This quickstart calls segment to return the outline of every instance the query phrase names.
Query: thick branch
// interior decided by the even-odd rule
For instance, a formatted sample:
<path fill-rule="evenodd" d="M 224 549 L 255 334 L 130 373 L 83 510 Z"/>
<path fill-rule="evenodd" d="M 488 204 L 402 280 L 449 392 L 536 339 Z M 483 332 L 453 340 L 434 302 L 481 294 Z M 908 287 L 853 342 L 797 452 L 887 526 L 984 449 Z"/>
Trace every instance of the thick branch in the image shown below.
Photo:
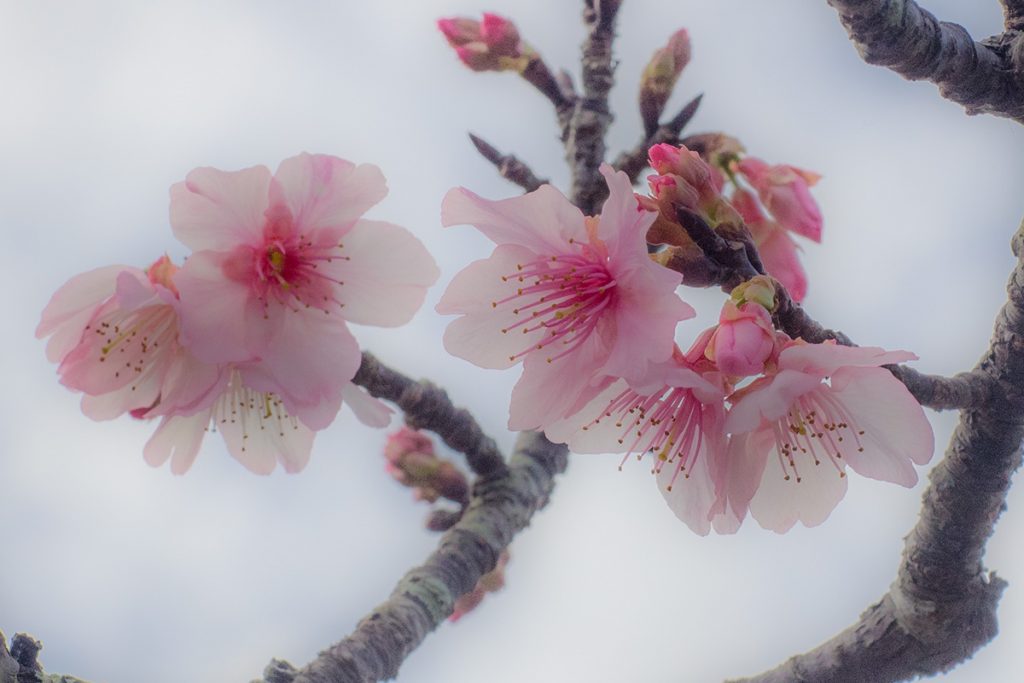
<path fill-rule="evenodd" d="M 1018 31 L 1024 28 L 1024 1 L 1020 0 L 1001 0 L 1004 14 L 1004 25 L 1007 31 Z"/>
<path fill-rule="evenodd" d="M 442 537 L 438 548 L 423 565 L 408 572 L 395 589 L 390 598 L 365 617 L 350 636 L 322 652 L 314 662 L 298 673 L 284 662 L 274 661 L 265 673 L 267 683 L 365 683 L 394 677 L 405 658 L 434 629 L 451 614 L 456 599 L 473 588 L 481 576 L 495 568 L 498 557 L 520 530 L 527 526 L 532 516 L 546 501 L 554 485 L 554 475 L 565 471 L 568 454 L 564 446 L 551 443 L 538 433 L 524 432 L 519 437 L 507 471 L 481 480 L 475 485 L 471 503 L 462 519 Z"/>
<path fill-rule="evenodd" d="M 981 43 L 975 42 L 963 26 L 938 20 L 911 0 L 827 0 L 839 12 L 840 18 L 865 62 L 886 67 L 911 80 L 927 80 L 936 84 L 942 96 L 963 105 L 969 114 L 988 113 L 1024 122 L 1024 80 L 1020 70 L 1021 35 L 1015 30 Z M 1012 15 L 1019 24 L 1019 1 L 1003 0 L 1008 20 Z"/>
<path fill-rule="evenodd" d="M 521 187 L 525 191 L 530 193 L 549 181 L 539 179 L 528 166 L 513 155 L 503 155 L 498 150 L 481 138 L 470 132 L 469 137 L 477 150 L 484 158 L 494 164 L 501 176 Z"/>
<path fill-rule="evenodd" d="M 989 377 L 997 392 L 990 400 L 963 411 L 943 460 L 932 471 L 918 523 L 908 537 L 896 579 L 882 600 L 868 609 L 854 625 L 811 652 L 791 658 L 779 668 L 744 681 L 748 683 L 776 683 L 796 681 L 899 681 L 946 671 L 971 656 L 997 634 L 996 606 L 1006 583 L 983 569 L 982 558 L 986 543 L 1003 508 L 1013 473 L 1021 464 L 1021 442 L 1024 437 L 1024 260 L 1024 225 L 1013 240 L 1013 249 L 1019 260 L 1008 284 L 1008 301 L 997 317 L 990 347 L 972 373 Z"/>
<path fill-rule="evenodd" d="M 503 457 L 492 438 L 485 435 L 469 412 L 452 404 L 445 391 L 427 381 L 415 381 L 384 365 L 371 354 L 364 351 L 361 365 L 352 382 L 365 388 L 371 395 L 392 401 L 404 411 L 407 422 L 411 427 L 433 431 L 450 447 L 464 454 L 471 469 L 480 476 L 497 474 L 508 470 Z"/>
<path fill-rule="evenodd" d="M 696 113 L 704 94 L 699 94 L 681 109 L 679 113 L 667 122 L 660 125 L 651 136 L 646 136 L 631 150 L 622 152 L 616 159 L 613 164 L 616 169 L 626 172 L 631 182 L 635 184 L 640 174 L 648 165 L 648 150 L 654 145 L 663 143 L 678 144 L 680 134 Z"/>
<path fill-rule="evenodd" d="M 599 204 L 606 196 L 607 190 L 599 175 L 598 169 L 605 157 L 605 135 L 613 118 L 608 105 L 608 96 L 614 81 L 614 65 L 612 55 L 615 20 L 621 0 L 585 0 L 584 21 L 588 30 L 582 49 L 582 96 L 576 100 L 565 141 L 567 160 L 572 173 L 570 200 L 588 214 L 595 214 Z"/>

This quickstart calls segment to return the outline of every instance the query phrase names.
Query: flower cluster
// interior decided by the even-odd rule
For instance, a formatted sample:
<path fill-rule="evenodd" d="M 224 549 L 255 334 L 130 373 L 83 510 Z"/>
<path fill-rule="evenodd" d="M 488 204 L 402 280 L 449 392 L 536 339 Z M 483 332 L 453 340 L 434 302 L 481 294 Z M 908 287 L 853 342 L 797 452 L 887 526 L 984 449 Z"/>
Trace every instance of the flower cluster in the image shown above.
<path fill-rule="evenodd" d="M 509 424 L 512 429 L 538 429 L 579 453 L 651 454 L 658 485 L 674 512 L 698 534 L 734 532 L 749 512 L 763 526 L 782 533 L 799 521 L 810 527 L 823 521 L 846 491 L 846 467 L 862 475 L 910 486 L 917 480 L 913 464 L 926 464 L 933 452 L 933 435 L 926 416 L 909 391 L 882 366 L 916 358 L 908 352 L 808 343 L 775 331 L 772 319 L 776 295 L 774 280 L 761 275 L 737 287 L 723 307 L 718 324 L 702 333 L 686 353 L 675 345 L 676 324 L 695 313 L 675 292 L 682 276 L 648 255 L 649 236 L 681 233 L 673 218 L 687 211 L 717 230 L 741 224 L 740 211 L 721 193 L 725 175 L 690 151 L 661 144 L 651 150 L 653 197 L 636 198 L 625 174 L 602 167 L 610 192 L 599 217 L 587 217 L 549 185 L 519 198 L 488 202 L 463 188 L 449 192 L 442 209 L 444 224 L 472 224 L 498 245 L 490 257 L 472 264 L 455 277 L 437 307 L 439 312 L 460 315 L 446 330 L 445 345 L 450 352 L 483 367 L 506 368 L 522 361 L 523 373 L 512 393 Z M 793 208 L 802 192 L 777 179 L 761 182 L 765 207 L 793 220 L 808 215 Z M 804 221 L 800 230 L 815 237 L 814 221 Z M 761 179 L 753 163 L 742 172 Z"/>
<path fill-rule="evenodd" d="M 255 473 L 270 473 L 278 462 L 289 472 L 301 471 L 308 460 L 314 433 L 330 425 L 344 401 L 368 425 L 385 426 L 391 411 L 350 382 L 361 362 L 359 347 L 346 322 L 396 327 L 410 320 L 439 273 L 425 247 L 403 227 L 362 218 L 363 214 L 386 195 L 385 179 L 374 165 L 357 165 L 333 156 L 303 154 L 283 161 L 274 175 L 263 165 L 231 173 L 202 167 L 171 188 L 170 220 L 175 236 L 194 251 L 179 270 L 165 255 L 145 270 L 124 266 L 110 266 L 79 275 L 58 290 L 44 311 L 36 336 L 50 336 L 46 352 L 67 387 L 83 393 L 82 410 L 93 419 L 108 419 L 124 414 L 161 421 L 144 450 L 146 461 L 157 467 L 170 459 L 172 473 L 184 473 L 196 458 L 205 430 L 220 430 L 231 454 Z"/>

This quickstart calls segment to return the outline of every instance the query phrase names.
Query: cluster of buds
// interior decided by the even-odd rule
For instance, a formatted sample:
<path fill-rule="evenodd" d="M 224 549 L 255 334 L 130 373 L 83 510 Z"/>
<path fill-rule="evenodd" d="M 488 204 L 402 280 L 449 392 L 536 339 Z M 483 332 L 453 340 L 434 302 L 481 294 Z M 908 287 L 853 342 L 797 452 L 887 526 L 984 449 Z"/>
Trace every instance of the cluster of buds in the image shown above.
<path fill-rule="evenodd" d="M 421 432 L 406 426 L 389 436 L 384 451 L 387 472 L 398 482 L 413 489 L 416 499 L 431 503 L 443 498 L 465 506 L 468 500 L 468 484 L 465 476 L 452 462 L 437 457 L 432 440 Z"/>
<path fill-rule="evenodd" d="M 520 37 L 518 30 L 510 20 L 492 13 L 484 13 L 481 21 L 463 17 L 445 18 L 438 20 L 437 25 L 459 58 L 466 66 L 475 71 L 512 71 L 523 73 L 535 56 L 535 52 Z"/>

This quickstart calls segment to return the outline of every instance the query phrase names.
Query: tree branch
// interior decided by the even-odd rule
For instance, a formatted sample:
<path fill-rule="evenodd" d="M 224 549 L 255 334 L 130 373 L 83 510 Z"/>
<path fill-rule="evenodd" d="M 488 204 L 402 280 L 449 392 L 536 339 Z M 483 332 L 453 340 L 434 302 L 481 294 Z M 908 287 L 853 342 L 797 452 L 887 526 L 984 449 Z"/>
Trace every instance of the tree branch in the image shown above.
<path fill-rule="evenodd" d="M 881 600 L 863 613 L 857 623 L 814 650 L 792 658 L 774 670 L 742 681 L 746 683 L 776 683 L 798 681 L 898 681 L 944 672 L 973 655 L 997 634 L 996 606 L 1006 583 L 985 571 L 982 562 L 985 545 L 1004 506 L 1012 474 L 1021 464 L 1021 442 L 1024 437 L 1024 259 L 1024 224 L 1011 244 L 1018 261 L 1007 286 L 1008 300 L 996 318 L 991 345 L 972 373 L 987 376 L 998 393 L 990 400 L 963 411 L 943 460 L 932 470 L 919 521 L 908 537 L 895 581 Z"/>
<path fill-rule="evenodd" d="M 1024 1 L 1020 0 L 1000 0 L 1003 7 L 1004 17 L 1004 25 L 1007 31 L 1018 31 L 1024 29 Z"/>
<path fill-rule="evenodd" d="M 583 16 L 588 32 L 582 47 L 581 65 L 582 69 L 582 96 L 576 100 L 565 141 L 567 160 L 572 173 L 570 200 L 588 215 L 595 214 L 599 204 L 606 196 L 607 190 L 599 175 L 598 169 L 605 157 L 605 135 L 613 117 L 608 106 L 608 96 L 614 81 L 614 65 L 612 55 L 615 19 L 622 0 L 586 0 Z"/>
<path fill-rule="evenodd" d="M 451 448 L 464 454 L 471 469 L 479 476 L 496 475 L 507 471 L 507 466 L 493 439 L 485 435 L 471 414 L 466 410 L 453 405 L 444 390 L 427 381 L 415 381 L 386 366 L 368 352 L 364 352 L 361 365 L 352 382 L 366 389 L 371 395 L 392 401 L 404 411 L 409 426 L 434 432 Z"/>
<path fill-rule="evenodd" d="M 968 114 L 988 113 L 1024 123 L 1024 78 L 1021 71 L 1022 36 L 1016 29 L 982 42 L 975 42 L 963 26 L 938 20 L 911 0 L 827 0 L 839 13 L 841 21 L 866 62 L 888 68 L 911 80 L 928 80 L 937 85 L 942 96 L 964 106 Z M 1020 0 L 1003 0 L 1008 23 L 1012 18 L 1019 29 Z"/>
<path fill-rule="evenodd" d="M 25 634 L 21 633 L 16 634 L 12 641 L 10 650 L 8 650 L 4 634 L 0 631 L 0 683 L 89 683 L 81 679 L 70 676 L 57 674 L 45 674 L 37 659 L 41 646 L 40 642 Z"/>
<path fill-rule="evenodd" d="M 481 576 L 495 568 L 499 556 L 517 533 L 528 525 L 533 514 L 544 505 L 554 486 L 554 475 L 564 472 L 567 464 L 566 446 L 551 443 L 539 433 L 525 432 L 519 436 L 508 470 L 482 479 L 475 485 L 470 505 L 462 519 L 441 538 L 438 548 L 422 566 L 413 569 L 404 576 L 388 599 L 364 618 L 350 636 L 322 652 L 310 665 L 297 672 L 288 664 L 276 660 L 266 669 L 264 683 L 362 683 L 395 677 L 403 661 L 422 640 L 452 613 L 455 600 L 473 588 Z"/>
<path fill-rule="evenodd" d="M 503 155 L 497 149 L 475 134 L 469 133 L 470 138 L 478 152 L 495 166 L 502 177 L 514 183 L 527 192 L 533 191 L 549 181 L 539 179 L 528 166 L 513 155 Z"/>
<path fill-rule="evenodd" d="M 631 182 L 635 185 L 640 174 L 648 165 L 648 150 L 654 145 L 663 143 L 678 144 L 680 134 L 696 113 L 702 100 L 703 94 L 699 94 L 681 109 L 679 113 L 667 122 L 660 125 L 651 136 L 644 137 L 632 150 L 622 152 L 616 159 L 613 164 L 616 169 L 626 172 Z"/>

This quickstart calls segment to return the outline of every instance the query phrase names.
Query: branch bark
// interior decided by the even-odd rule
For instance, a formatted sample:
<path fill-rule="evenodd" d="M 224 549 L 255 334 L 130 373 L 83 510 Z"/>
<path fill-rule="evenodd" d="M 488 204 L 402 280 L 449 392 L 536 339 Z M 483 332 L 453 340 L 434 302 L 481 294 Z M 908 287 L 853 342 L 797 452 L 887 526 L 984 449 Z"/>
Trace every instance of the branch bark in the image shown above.
<path fill-rule="evenodd" d="M 406 415 L 406 421 L 412 428 L 429 430 L 438 435 L 448 446 L 465 455 L 470 468 L 480 477 L 507 472 L 507 466 L 493 439 L 485 435 L 468 410 L 454 407 L 444 390 L 427 381 L 415 381 L 384 365 L 371 354 L 364 351 L 361 365 L 352 382 L 366 389 L 374 397 L 386 399 L 398 405 Z"/>
<path fill-rule="evenodd" d="M 0 683 L 89 683 L 81 679 L 70 676 L 57 674 L 45 674 L 37 658 L 42 646 L 39 641 L 25 634 L 19 633 L 15 635 L 8 650 L 4 634 L 0 630 Z"/>
<path fill-rule="evenodd" d="M 654 145 L 663 143 L 678 144 L 680 134 L 696 113 L 704 94 L 699 94 L 683 107 L 673 118 L 659 126 L 651 136 L 646 136 L 631 150 L 622 152 L 616 159 L 613 164 L 616 169 L 626 172 L 631 182 L 635 184 L 641 172 L 648 167 L 648 150 Z"/>
<path fill-rule="evenodd" d="M 614 65 L 612 55 L 615 21 L 621 0 L 585 0 L 584 19 L 588 32 L 582 47 L 582 96 L 576 100 L 565 141 L 567 160 L 572 173 L 570 200 L 588 215 L 595 214 L 600 203 L 608 194 L 598 170 L 606 155 L 605 136 L 613 118 L 608 105 L 608 96 L 614 82 Z"/>
<path fill-rule="evenodd" d="M 900 681 L 947 671 L 971 656 L 998 633 L 996 606 L 1006 583 L 983 568 L 982 559 L 986 543 L 1003 508 L 1013 472 L 1021 465 L 1021 442 L 1024 437 L 1024 223 L 1011 243 L 1018 262 L 1007 285 L 1008 299 L 996 319 L 990 347 L 972 372 L 988 378 L 997 393 L 984 403 L 963 411 L 943 460 L 932 471 L 918 523 L 909 535 L 895 581 L 880 601 L 869 608 L 854 625 L 812 651 L 794 657 L 769 672 L 746 679 L 742 683 L 766 683 L 827 681 Z"/>
<path fill-rule="evenodd" d="M 1021 3 L 1017 0 L 1003 0 L 1008 29 L 1005 33 L 977 43 L 961 25 L 938 20 L 911 0 L 827 0 L 839 12 L 840 19 L 864 60 L 871 64 L 887 67 L 910 80 L 927 80 L 937 85 L 942 96 L 964 106 L 968 114 L 987 113 L 1024 122 L 1024 73 L 1022 69 L 1024 46 L 1020 32 Z"/>
<path fill-rule="evenodd" d="M 525 432 L 519 436 L 508 470 L 480 480 L 475 485 L 470 506 L 460 521 L 442 537 L 437 550 L 419 567 L 413 569 L 404 576 L 388 599 L 363 619 L 351 635 L 323 652 L 309 665 L 299 672 L 285 662 L 275 661 L 266 669 L 264 683 L 361 683 L 392 678 L 410 652 L 452 613 L 455 600 L 475 586 L 480 577 L 494 568 L 499 556 L 517 533 L 528 525 L 533 514 L 544 505 L 554 486 L 554 476 L 564 471 L 568 462 L 565 445 L 552 444 L 539 433 Z"/>
<path fill-rule="evenodd" d="M 549 181 L 540 179 L 536 176 L 530 167 L 511 154 L 506 155 L 475 134 L 469 132 L 469 137 L 478 152 L 495 166 L 502 177 L 516 184 L 526 192 L 532 192 Z"/>

